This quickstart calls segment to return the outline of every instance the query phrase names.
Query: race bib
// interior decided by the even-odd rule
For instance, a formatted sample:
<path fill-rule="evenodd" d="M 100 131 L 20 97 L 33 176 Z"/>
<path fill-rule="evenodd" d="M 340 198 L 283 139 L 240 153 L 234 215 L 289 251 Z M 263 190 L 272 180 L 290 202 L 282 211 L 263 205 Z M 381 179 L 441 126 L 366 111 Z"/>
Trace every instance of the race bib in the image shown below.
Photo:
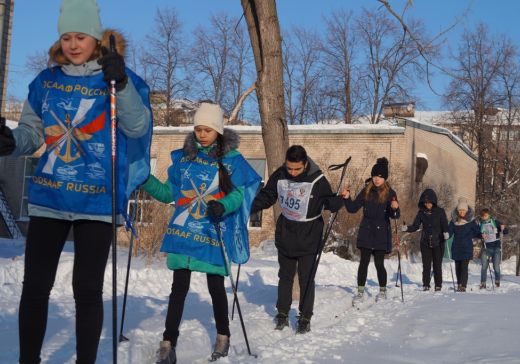
<path fill-rule="evenodd" d="M 277 188 L 279 203 L 282 209 L 282 213 L 287 219 L 295 221 L 310 221 L 318 218 L 321 214 L 311 218 L 307 218 L 307 216 L 312 190 L 316 182 L 324 176 L 322 174 L 312 182 L 293 182 L 287 179 L 278 181 Z"/>
<path fill-rule="evenodd" d="M 483 239 L 484 239 L 485 243 L 489 243 L 493 242 L 497 240 L 497 230 L 493 223 L 484 223 L 482 227 L 481 231 Z"/>

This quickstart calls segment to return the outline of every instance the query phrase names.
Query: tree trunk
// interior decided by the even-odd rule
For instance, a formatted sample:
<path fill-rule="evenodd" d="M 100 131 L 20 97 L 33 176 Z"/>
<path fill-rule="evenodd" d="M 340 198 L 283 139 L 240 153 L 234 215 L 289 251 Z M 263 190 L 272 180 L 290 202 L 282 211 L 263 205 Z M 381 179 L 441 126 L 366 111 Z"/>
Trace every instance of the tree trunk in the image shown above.
<path fill-rule="evenodd" d="M 242 5 L 250 36 L 257 72 L 257 95 L 261 120 L 262 132 L 269 174 L 273 173 L 277 168 L 285 162 L 285 152 L 289 145 L 288 132 L 285 116 L 281 38 L 275 0 L 241 0 Z"/>

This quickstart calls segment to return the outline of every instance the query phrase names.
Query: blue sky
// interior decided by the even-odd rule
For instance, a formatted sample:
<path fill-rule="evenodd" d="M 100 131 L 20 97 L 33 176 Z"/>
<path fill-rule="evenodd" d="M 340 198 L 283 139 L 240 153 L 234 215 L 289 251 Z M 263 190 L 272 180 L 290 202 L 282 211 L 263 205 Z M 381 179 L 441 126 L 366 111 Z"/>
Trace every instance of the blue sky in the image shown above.
<path fill-rule="evenodd" d="M 464 27 L 472 28 L 476 23 L 483 22 L 488 25 L 492 33 L 505 33 L 520 47 L 520 29 L 518 17 L 520 13 L 520 0 L 414 0 L 407 14 L 423 20 L 430 34 L 435 34 L 451 25 L 457 17 L 462 16 L 469 4 L 472 8 L 460 24 L 446 35 L 448 41 L 445 51 L 456 50 L 456 45 Z M 207 21 L 210 15 L 225 12 L 234 16 L 240 16 L 242 12 L 240 0 L 98 0 L 101 10 L 103 27 L 114 27 L 123 31 L 135 41 L 141 41 L 153 28 L 153 20 L 157 8 L 174 7 L 182 22 L 186 37 L 190 36 L 191 30 Z M 30 1 L 26 0 L 16 0 L 15 4 L 11 51 L 8 93 L 21 99 L 25 98 L 28 84 L 34 78 L 25 69 L 27 57 L 47 49 L 57 38 L 57 21 L 61 0 Z M 376 7 L 380 4 L 375 0 L 278 0 L 277 4 L 279 19 L 283 29 L 296 25 L 320 31 L 324 29 L 323 16 L 337 9 L 350 9 L 357 13 L 362 7 Z M 442 108 L 441 99 L 437 96 L 425 85 L 419 85 L 417 93 L 422 101 L 422 109 L 438 110 Z M 447 82 L 445 77 L 434 75 L 433 82 L 436 91 L 442 92 Z M 401 9 L 406 0 L 389 0 L 396 9 Z"/>

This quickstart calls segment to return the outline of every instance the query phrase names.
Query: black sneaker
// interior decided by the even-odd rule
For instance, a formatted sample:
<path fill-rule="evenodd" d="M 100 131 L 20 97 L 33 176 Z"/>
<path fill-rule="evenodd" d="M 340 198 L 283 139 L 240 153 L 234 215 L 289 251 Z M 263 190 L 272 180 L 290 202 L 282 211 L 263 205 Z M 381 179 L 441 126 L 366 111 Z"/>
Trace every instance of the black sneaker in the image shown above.
<path fill-rule="evenodd" d="M 485 289 L 486 289 L 486 283 L 481 283 L 479 287 L 480 290 Z"/>
<path fill-rule="evenodd" d="M 430 290 L 430 286 L 423 286 L 423 289 L 421 290 L 425 291 L 429 291 Z"/>
<path fill-rule="evenodd" d="M 441 291 L 442 287 L 440 286 L 436 286 L 434 290 L 435 290 L 435 292 Z"/>
<path fill-rule="evenodd" d="M 282 329 L 289 326 L 288 315 L 284 313 L 278 313 L 275 317 L 276 327 L 275 325 L 275 330 L 284 330 Z"/>
<path fill-rule="evenodd" d="M 298 321 L 298 323 L 296 333 L 299 334 L 304 334 L 310 331 L 310 319 L 303 316 L 299 316 Z"/>
<path fill-rule="evenodd" d="M 498 289 L 500 286 L 500 281 L 496 280 L 498 281 L 495 281 L 495 285 Z"/>

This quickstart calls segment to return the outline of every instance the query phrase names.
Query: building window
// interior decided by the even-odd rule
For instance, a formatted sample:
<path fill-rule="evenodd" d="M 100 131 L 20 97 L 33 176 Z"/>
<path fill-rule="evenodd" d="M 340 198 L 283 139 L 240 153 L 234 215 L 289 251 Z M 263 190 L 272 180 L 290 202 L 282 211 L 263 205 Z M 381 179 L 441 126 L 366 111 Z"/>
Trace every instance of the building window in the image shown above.
<path fill-rule="evenodd" d="M 29 219 L 28 212 L 28 199 L 30 179 L 31 179 L 36 169 L 38 162 L 38 158 L 27 156 L 29 157 L 24 157 L 24 172 L 22 184 L 22 192 L 21 205 L 19 217 L 19 220 L 25 221 Z"/>
<path fill-rule="evenodd" d="M 246 159 L 253 168 L 263 179 L 265 175 L 266 165 L 266 159 L 257 159 L 251 158 L 253 159 Z M 260 228 L 262 227 L 262 210 L 258 212 L 251 214 L 249 220 L 249 227 Z M 264 187 L 264 181 L 261 182 L 260 188 Z"/>

